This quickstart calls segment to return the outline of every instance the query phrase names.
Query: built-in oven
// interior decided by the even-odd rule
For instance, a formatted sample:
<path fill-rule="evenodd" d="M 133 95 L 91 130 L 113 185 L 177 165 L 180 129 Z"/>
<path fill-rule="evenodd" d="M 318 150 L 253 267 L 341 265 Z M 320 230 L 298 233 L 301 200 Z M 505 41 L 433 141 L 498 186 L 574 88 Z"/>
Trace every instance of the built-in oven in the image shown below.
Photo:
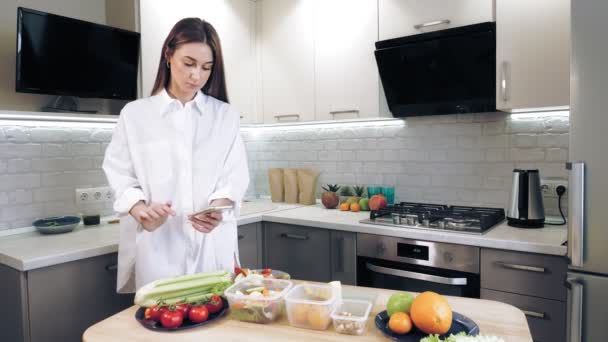
<path fill-rule="evenodd" d="M 417 292 L 432 291 L 445 295 L 478 298 L 480 292 L 479 261 L 480 249 L 477 247 L 435 242 L 421 241 L 399 238 L 360 233 L 357 236 L 357 285 L 361 286 Z"/>

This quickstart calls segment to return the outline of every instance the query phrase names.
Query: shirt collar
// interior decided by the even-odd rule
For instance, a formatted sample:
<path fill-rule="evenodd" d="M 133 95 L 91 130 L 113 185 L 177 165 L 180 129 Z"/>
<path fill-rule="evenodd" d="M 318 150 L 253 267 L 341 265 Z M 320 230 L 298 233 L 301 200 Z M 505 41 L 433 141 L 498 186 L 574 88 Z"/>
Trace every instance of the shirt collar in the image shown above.
<path fill-rule="evenodd" d="M 177 99 L 172 98 L 164 88 L 163 88 L 159 94 L 157 95 L 160 100 L 160 105 L 161 115 L 164 116 L 169 113 L 176 111 L 184 107 Z M 204 94 L 199 90 L 193 100 L 185 104 L 187 105 L 191 102 L 193 102 L 192 106 L 195 112 L 202 116 L 204 110 L 204 106 L 207 101 L 207 95 Z"/>

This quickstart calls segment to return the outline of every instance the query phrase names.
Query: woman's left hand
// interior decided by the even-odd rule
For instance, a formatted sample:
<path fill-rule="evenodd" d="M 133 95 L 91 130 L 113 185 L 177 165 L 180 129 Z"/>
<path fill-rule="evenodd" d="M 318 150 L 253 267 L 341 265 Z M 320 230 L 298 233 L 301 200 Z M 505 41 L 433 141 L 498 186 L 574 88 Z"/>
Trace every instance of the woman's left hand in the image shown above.
<path fill-rule="evenodd" d="M 193 228 L 201 232 L 205 233 L 209 233 L 219 225 L 223 218 L 221 212 L 214 212 L 201 216 L 195 217 L 190 215 L 189 220 L 191 221 Z"/>

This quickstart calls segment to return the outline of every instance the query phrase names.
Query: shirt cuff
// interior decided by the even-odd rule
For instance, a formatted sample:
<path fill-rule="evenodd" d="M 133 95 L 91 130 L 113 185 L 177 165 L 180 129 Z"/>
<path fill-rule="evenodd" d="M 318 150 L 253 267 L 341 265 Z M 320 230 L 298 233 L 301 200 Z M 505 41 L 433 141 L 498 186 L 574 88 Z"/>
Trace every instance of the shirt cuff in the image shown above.
<path fill-rule="evenodd" d="M 146 201 L 146 198 L 142 190 L 138 188 L 129 188 L 124 191 L 122 195 L 115 201 L 114 206 L 114 210 L 119 213 L 123 214 L 127 214 L 136 203 L 140 201 Z"/>

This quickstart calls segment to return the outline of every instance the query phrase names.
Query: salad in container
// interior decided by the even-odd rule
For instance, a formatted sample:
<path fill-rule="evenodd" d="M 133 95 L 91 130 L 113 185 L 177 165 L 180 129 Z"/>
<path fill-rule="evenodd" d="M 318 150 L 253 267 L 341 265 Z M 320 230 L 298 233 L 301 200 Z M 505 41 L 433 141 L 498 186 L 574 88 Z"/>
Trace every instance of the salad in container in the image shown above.
<path fill-rule="evenodd" d="M 258 277 L 249 277 L 230 286 L 224 293 L 228 300 L 232 316 L 239 320 L 249 322 L 266 324 L 275 321 L 281 317 L 285 310 L 285 306 L 284 297 L 294 284 L 287 280 Z"/>

